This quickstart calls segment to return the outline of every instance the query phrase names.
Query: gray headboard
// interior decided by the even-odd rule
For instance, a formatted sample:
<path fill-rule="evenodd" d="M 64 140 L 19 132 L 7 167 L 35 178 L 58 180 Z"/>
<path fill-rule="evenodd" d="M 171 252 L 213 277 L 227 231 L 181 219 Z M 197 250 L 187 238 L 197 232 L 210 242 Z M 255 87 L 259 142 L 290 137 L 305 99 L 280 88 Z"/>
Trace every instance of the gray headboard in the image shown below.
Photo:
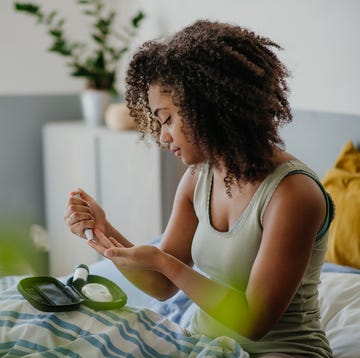
<path fill-rule="evenodd" d="M 360 147 L 360 115 L 354 115 L 334 113 L 319 112 L 300 110 L 296 110 L 294 113 L 293 123 L 285 126 L 280 130 L 285 143 L 287 151 L 310 166 L 322 178 L 326 171 L 332 167 L 340 151 L 346 142 L 350 140 L 358 147 Z"/>

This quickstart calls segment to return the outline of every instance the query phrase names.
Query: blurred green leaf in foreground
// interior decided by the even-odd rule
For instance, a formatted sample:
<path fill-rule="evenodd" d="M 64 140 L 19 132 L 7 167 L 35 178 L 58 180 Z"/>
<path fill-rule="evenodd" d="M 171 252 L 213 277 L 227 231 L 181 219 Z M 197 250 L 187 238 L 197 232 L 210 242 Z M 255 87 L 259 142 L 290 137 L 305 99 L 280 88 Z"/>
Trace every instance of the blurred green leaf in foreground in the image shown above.
<path fill-rule="evenodd" d="M 37 249 L 34 245 L 28 231 L 18 227 L 14 224 L 10 224 L 8 223 L 0 223 L 0 277 L 13 275 L 17 276 L 22 275 L 30 276 L 31 275 L 47 275 L 48 269 L 48 254 Z"/>

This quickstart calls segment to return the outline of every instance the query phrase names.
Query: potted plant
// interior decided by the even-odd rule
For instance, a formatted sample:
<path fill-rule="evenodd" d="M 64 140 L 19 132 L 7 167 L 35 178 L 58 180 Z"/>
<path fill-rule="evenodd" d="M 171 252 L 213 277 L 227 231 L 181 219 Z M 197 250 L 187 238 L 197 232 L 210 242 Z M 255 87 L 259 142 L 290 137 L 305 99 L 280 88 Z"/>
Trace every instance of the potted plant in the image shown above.
<path fill-rule="evenodd" d="M 144 17 L 144 13 L 140 11 L 130 19 L 129 23 L 119 29 L 115 29 L 116 10 L 107 10 L 105 4 L 107 0 L 76 0 L 77 4 L 83 8 L 83 14 L 92 19 L 91 28 L 89 32 L 89 43 L 74 41 L 69 38 L 65 32 L 64 27 L 66 19 L 60 17 L 57 9 L 46 13 L 38 4 L 19 2 L 15 2 L 15 10 L 31 15 L 37 19 L 37 23 L 44 26 L 52 40 L 52 43 L 48 50 L 67 58 L 71 76 L 85 78 L 86 85 L 81 97 L 84 119 L 89 121 L 92 126 L 102 123 L 104 111 L 111 101 L 112 97 L 118 93 L 116 86 L 116 73 L 119 62 L 124 54 L 128 51 L 131 40 L 136 34 Z"/>

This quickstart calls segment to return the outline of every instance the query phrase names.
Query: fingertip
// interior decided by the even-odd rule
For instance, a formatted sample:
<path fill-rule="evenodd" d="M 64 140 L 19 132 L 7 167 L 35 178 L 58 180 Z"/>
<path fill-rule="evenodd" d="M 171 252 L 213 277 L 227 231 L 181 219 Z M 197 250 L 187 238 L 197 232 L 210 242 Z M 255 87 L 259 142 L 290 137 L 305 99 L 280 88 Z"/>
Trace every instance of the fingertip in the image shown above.
<path fill-rule="evenodd" d="M 79 188 L 75 188 L 77 189 L 71 191 L 70 194 L 71 196 L 78 195 L 81 197 L 85 194 L 84 193 L 83 189 Z"/>
<path fill-rule="evenodd" d="M 96 246 L 97 242 L 96 243 L 95 239 L 91 239 L 93 240 L 87 240 L 88 245 L 92 247 Z"/>
<path fill-rule="evenodd" d="M 113 256 L 114 254 L 112 250 L 108 249 L 106 251 L 105 249 L 104 256 L 108 258 L 109 258 Z"/>
<path fill-rule="evenodd" d="M 81 188 L 77 188 L 77 192 L 82 196 L 80 197 L 85 197 L 86 196 L 86 192 Z"/>
<path fill-rule="evenodd" d="M 71 191 L 70 193 L 70 197 L 81 197 L 81 193 L 78 191 Z"/>

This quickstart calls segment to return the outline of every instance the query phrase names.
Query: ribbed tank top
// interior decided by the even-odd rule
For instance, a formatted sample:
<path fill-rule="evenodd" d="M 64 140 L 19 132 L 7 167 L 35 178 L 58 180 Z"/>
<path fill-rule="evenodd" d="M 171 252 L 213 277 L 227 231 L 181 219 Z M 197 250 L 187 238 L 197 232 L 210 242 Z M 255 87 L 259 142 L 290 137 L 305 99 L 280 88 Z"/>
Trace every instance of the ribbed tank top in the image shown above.
<path fill-rule="evenodd" d="M 332 218 L 333 210 L 332 202 L 324 189 L 315 173 L 300 161 L 289 161 L 280 165 L 269 175 L 261 183 L 244 212 L 233 227 L 226 232 L 220 232 L 212 227 L 210 217 L 210 202 L 213 174 L 208 165 L 204 165 L 199 174 L 194 194 L 194 206 L 199 221 L 192 245 L 192 255 L 195 265 L 205 274 L 212 279 L 226 286 L 245 291 L 249 275 L 261 243 L 263 214 L 278 184 L 287 176 L 292 174 L 301 173 L 309 176 L 318 183 L 324 194 L 327 204 L 327 212 L 324 224 L 317 236 L 313 249 L 309 265 L 301 284 L 287 310 L 271 331 L 259 340 L 253 341 L 238 334 L 210 316 L 202 310 L 198 308 L 191 321 L 189 331 L 194 334 L 201 333 L 210 337 L 229 336 L 238 341 L 242 348 L 253 357 L 262 354 L 273 352 L 283 352 L 303 355 L 315 358 L 327 358 L 332 356 L 328 341 L 319 323 L 318 285 L 320 281 L 321 267 L 324 261 L 327 245 L 328 229 Z"/>

